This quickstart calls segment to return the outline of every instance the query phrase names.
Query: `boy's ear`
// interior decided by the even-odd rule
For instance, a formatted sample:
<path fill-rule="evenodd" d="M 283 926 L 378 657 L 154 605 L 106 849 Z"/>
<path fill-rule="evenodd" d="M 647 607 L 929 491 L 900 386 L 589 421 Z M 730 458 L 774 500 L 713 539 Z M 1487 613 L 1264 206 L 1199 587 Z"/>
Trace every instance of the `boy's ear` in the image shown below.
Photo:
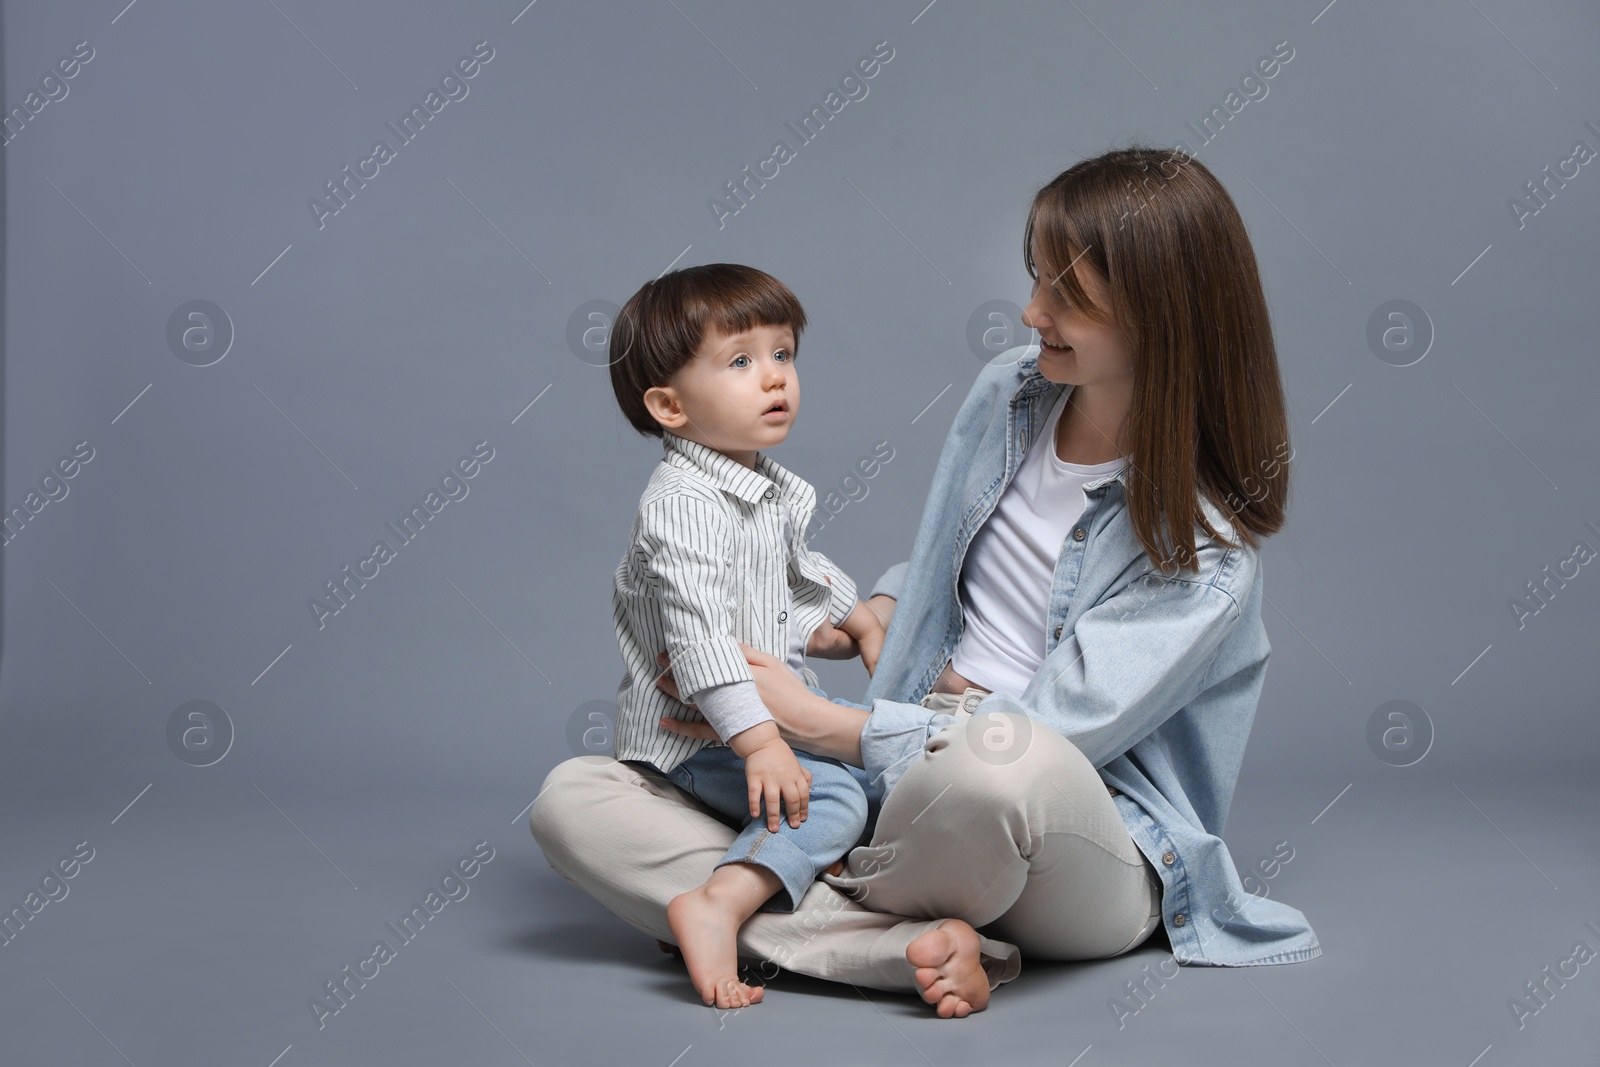
<path fill-rule="evenodd" d="M 649 414 L 660 424 L 667 429 L 676 430 L 689 420 L 682 408 L 675 390 L 669 386 L 657 386 L 649 388 L 643 395 L 643 401 Z"/>

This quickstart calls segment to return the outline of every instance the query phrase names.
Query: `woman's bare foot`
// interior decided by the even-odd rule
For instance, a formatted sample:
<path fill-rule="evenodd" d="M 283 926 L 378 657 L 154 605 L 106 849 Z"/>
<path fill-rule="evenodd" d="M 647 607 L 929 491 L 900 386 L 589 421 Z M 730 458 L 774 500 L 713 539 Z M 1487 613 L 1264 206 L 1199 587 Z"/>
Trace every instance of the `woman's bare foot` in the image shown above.
<path fill-rule="evenodd" d="M 907 960 L 916 968 L 915 977 L 923 999 L 934 1006 L 940 1018 L 961 1017 L 986 1008 L 990 995 L 988 978 L 981 965 L 980 940 L 974 928 L 963 920 L 947 919 L 915 938 L 906 949 Z"/>
<path fill-rule="evenodd" d="M 740 918 L 710 883 L 674 897 L 667 907 L 668 919 L 694 986 L 706 1004 L 721 1008 L 741 1008 L 759 1002 L 764 996 L 763 987 L 747 985 L 738 979 L 737 940 Z"/>

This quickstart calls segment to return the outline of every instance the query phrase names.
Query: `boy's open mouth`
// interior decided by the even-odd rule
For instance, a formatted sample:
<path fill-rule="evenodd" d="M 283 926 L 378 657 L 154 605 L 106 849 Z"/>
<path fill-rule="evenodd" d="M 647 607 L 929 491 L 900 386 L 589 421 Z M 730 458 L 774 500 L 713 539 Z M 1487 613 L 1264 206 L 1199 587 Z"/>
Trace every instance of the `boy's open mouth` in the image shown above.
<path fill-rule="evenodd" d="M 762 414 L 769 415 L 776 413 L 785 413 L 788 411 L 786 401 L 780 400 L 775 402 Z"/>

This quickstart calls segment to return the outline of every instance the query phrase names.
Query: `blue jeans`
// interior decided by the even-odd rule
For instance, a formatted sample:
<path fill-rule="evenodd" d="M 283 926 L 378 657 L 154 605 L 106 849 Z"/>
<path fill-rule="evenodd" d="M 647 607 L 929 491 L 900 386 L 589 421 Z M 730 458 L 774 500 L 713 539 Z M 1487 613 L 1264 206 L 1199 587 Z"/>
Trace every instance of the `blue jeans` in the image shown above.
<path fill-rule="evenodd" d="M 761 802 L 761 817 L 750 818 L 744 761 L 725 745 L 704 746 L 666 774 L 668 779 L 715 811 L 738 819 L 742 830 L 716 867 L 740 861 L 766 867 L 779 877 L 783 887 L 758 910 L 793 913 L 817 875 L 859 843 L 868 824 L 869 802 L 863 784 L 865 772 L 833 759 L 794 749 L 798 763 L 812 775 L 806 820 L 792 828 L 784 811 L 777 834 L 768 830 L 765 798 Z M 808 685 L 811 691 L 825 697 L 821 689 Z"/>

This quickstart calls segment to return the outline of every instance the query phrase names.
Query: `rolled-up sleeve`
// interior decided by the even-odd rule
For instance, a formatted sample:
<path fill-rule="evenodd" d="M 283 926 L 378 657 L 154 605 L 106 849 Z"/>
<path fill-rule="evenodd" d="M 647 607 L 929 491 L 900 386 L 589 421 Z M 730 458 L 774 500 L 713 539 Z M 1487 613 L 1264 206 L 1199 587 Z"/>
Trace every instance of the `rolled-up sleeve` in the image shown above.
<path fill-rule="evenodd" d="M 900 777 L 922 753 L 927 740 L 946 727 L 958 721 L 953 715 L 931 712 L 923 706 L 880 698 L 872 701 L 871 712 L 860 734 L 862 766 L 870 778 L 886 797 Z"/>
<path fill-rule="evenodd" d="M 647 554 L 650 577 L 655 580 L 670 664 L 680 693 L 693 694 L 729 682 L 754 680 L 734 633 L 732 606 L 736 600 L 734 582 L 739 580 L 724 555 L 733 535 L 730 520 L 714 502 L 695 496 L 681 493 L 648 502 L 640 508 L 639 542 Z"/>

